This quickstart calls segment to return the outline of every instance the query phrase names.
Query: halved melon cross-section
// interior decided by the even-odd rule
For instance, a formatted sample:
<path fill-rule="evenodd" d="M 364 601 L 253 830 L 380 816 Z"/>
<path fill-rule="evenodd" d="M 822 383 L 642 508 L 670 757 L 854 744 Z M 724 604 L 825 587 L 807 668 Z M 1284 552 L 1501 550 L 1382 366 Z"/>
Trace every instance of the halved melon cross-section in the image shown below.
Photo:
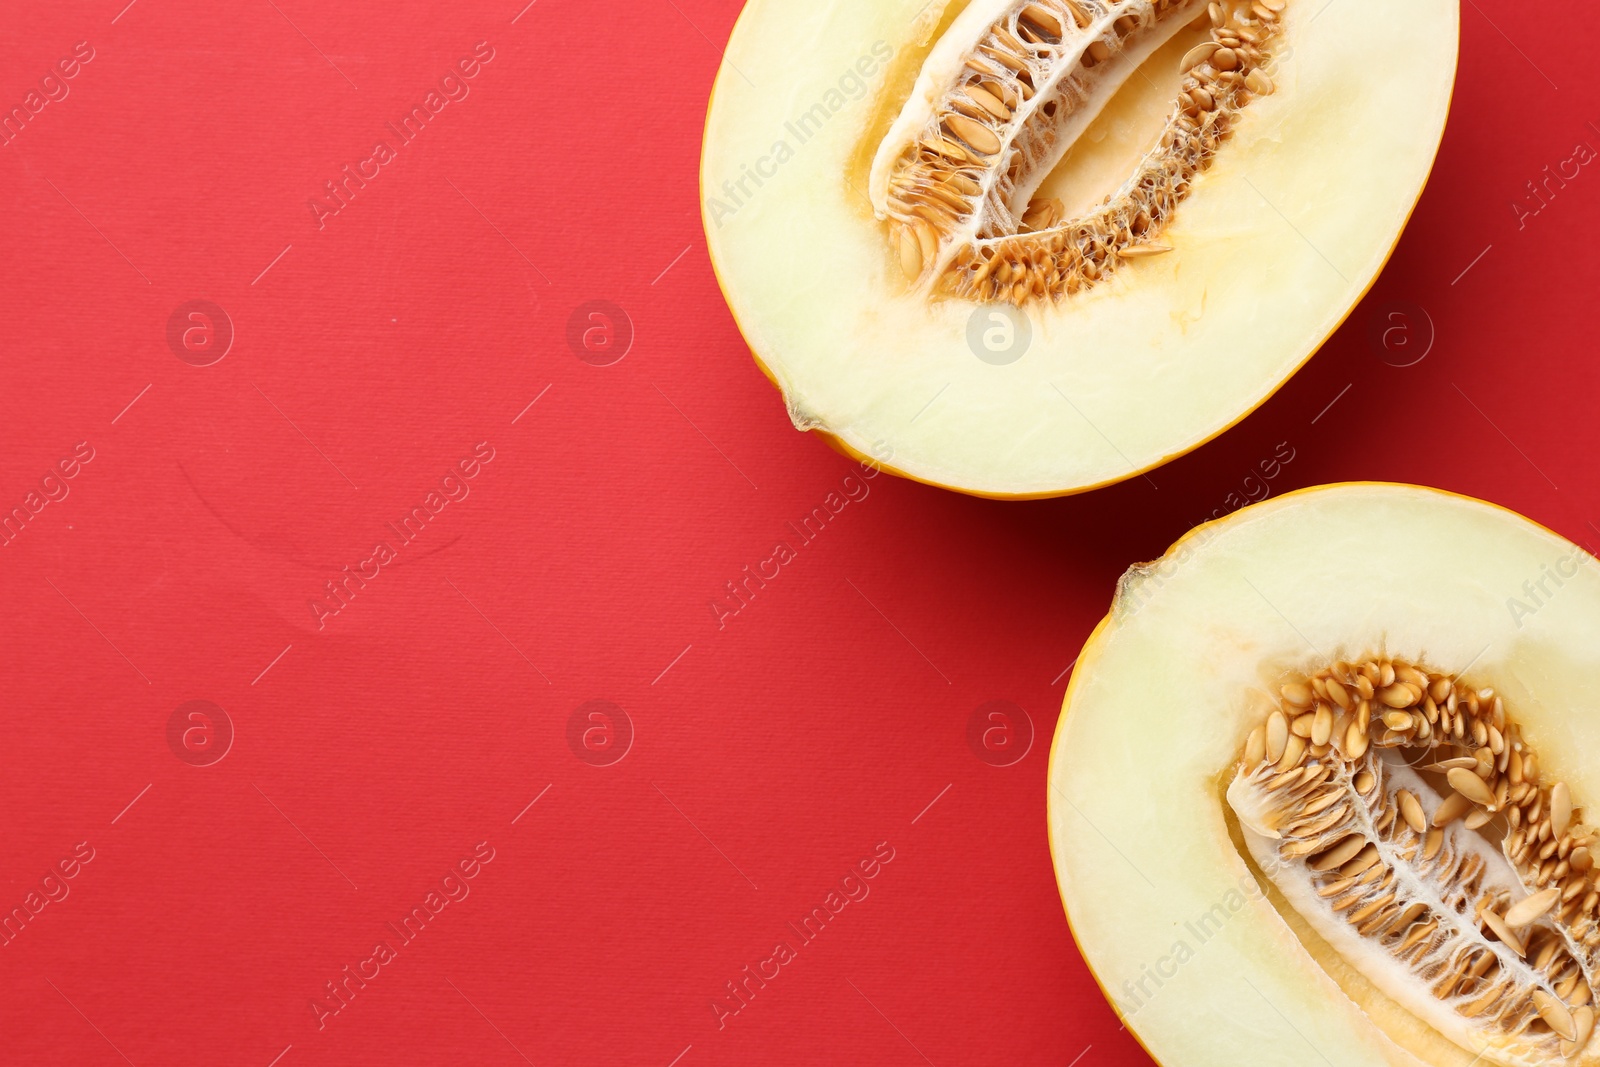
<path fill-rule="evenodd" d="M 893 473 L 987 497 L 1038 497 L 1077 492 L 1143 472 L 1212 438 L 1261 403 L 1330 335 L 1375 280 L 1424 186 L 1448 111 L 1456 61 L 1459 2 L 1448 0 L 748 0 L 730 38 L 708 113 L 701 167 L 702 211 L 711 263 L 755 360 L 781 389 L 793 424 Z"/>
<path fill-rule="evenodd" d="M 1584 550 L 1503 509 L 1415 486 L 1349 485 L 1302 491 L 1194 530 L 1159 561 L 1127 572 L 1112 609 L 1078 661 L 1051 756 L 1050 833 L 1063 900 L 1082 952 L 1134 1032 L 1167 1067 L 1254 1064 L 1600 1065 L 1595 998 L 1600 978 L 1600 874 L 1583 803 L 1600 793 L 1600 570 Z"/>
<path fill-rule="evenodd" d="M 923 67 L 922 81 L 876 153 L 871 183 L 874 207 L 895 232 L 902 269 L 909 278 L 953 295 L 1018 303 L 1073 294 L 1105 277 L 1119 262 L 1173 251 L 1159 235 L 1252 98 L 1274 91 L 1270 66 L 1286 0 L 1029 0 L 974 3 L 943 37 Z M 1032 195 L 1128 79 L 1163 45 L 1196 19 L 1209 37 L 1185 52 L 1178 65 L 1184 79 L 1154 143 L 1115 192 L 1085 215 L 1064 218 L 1061 201 Z"/>

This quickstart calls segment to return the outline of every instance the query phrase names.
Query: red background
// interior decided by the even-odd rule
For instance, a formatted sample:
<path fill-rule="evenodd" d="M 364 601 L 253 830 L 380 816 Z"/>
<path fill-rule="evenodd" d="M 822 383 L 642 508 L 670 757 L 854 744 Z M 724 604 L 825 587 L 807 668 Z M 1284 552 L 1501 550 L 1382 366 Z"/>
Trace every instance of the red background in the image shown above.
<path fill-rule="evenodd" d="M 710 605 L 855 466 L 792 428 L 726 312 L 705 254 L 695 184 L 704 107 L 737 0 L 636 0 L 620 7 L 555 3 L 108 2 L 9 6 L 0 40 L 0 105 L 14 107 L 81 40 L 96 56 L 0 153 L 7 222 L 0 371 L 0 507 L 9 513 L 83 440 L 95 456 L 0 552 L 5 727 L 0 749 L 0 908 L 17 907 L 83 841 L 95 857 L 0 949 L 0 1058 L 26 1064 L 937 1064 L 1139 1064 L 1147 1059 L 1117 1022 L 1076 953 L 1053 886 L 1044 822 L 1046 754 L 1071 663 L 1128 563 L 1156 556 L 1190 524 L 1264 492 L 1344 479 L 1415 480 L 1506 503 L 1582 542 L 1596 538 L 1594 300 L 1600 174 L 1587 167 L 1520 223 L 1513 203 L 1582 141 L 1600 148 L 1591 10 L 1561 0 L 1536 23 L 1466 0 L 1458 93 L 1435 175 L 1390 265 L 1352 319 L 1275 399 L 1221 439 L 1145 478 L 1073 499 L 1022 504 L 977 500 L 882 476 L 722 629 Z M 307 204 L 481 40 L 495 55 L 419 137 L 320 229 Z M 482 441 L 495 457 L 398 558 L 321 628 L 308 605 Z M 484 840 L 494 861 L 322 1029 L 311 1003 Z M 711 1005 L 882 841 L 895 859 L 739 1013 L 720 1020 Z M 220 304 L 237 335 L 224 360 L 197 368 L 168 348 L 167 319 L 194 298 Z M 568 349 L 567 317 L 590 299 L 618 304 L 636 333 L 625 359 L 595 367 Z M 568 717 L 594 698 L 621 706 L 636 736 L 623 760 L 593 767 L 568 744 Z M 1037 737 L 1014 766 L 993 767 L 967 743 L 973 711 L 996 699 L 1024 708 Z M 220 705 L 236 734 L 219 763 L 191 766 L 167 742 L 173 710 L 193 699 Z"/>

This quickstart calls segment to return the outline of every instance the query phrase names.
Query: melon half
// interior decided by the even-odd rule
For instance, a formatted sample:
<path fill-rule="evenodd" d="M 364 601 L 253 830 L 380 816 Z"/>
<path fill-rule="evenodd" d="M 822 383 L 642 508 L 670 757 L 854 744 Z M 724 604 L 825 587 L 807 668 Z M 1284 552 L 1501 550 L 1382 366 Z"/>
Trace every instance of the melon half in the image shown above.
<path fill-rule="evenodd" d="M 1049 762 L 1048 827 L 1059 887 L 1078 947 L 1130 1030 L 1165 1067 L 1253 1065 L 1592 1065 L 1600 1062 L 1594 1031 L 1600 920 L 1596 833 L 1584 814 L 1600 788 L 1600 568 L 1586 551 L 1509 510 L 1412 485 L 1350 484 L 1302 490 L 1191 531 L 1158 562 L 1132 567 L 1076 665 Z"/>
<path fill-rule="evenodd" d="M 759 364 L 783 393 L 793 424 L 898 474 L 977 495 L 1051 497 L 1121 480 L 1194 448 L 1239 420 L 1285 381 L 1352 310 L 1388 257 L 1423 187 L 1443 131 L 1456 66 L 1458 15 L 1456 0 L 939 0 L 750 0 L 731 35 L 709 109 L 701 167 L 703 218 L 711 260 L 732 311 Z"/>

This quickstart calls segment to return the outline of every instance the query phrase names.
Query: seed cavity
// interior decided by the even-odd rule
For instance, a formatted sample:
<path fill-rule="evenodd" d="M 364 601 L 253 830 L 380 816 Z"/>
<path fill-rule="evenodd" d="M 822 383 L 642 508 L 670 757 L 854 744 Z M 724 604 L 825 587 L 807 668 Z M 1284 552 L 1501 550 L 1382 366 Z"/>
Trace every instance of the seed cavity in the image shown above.
<path fill-rule="evenodd" d="M 1276 91 L 1267 68 L 1283 24 L 1284 4 L 1233 0 L 1021 0 L 1000 6 L 992 21 L 959 19 L 933 50 L 916 89 L 879 149 L 873 165 L 870 196 L 908 280 L 925 294 L 1013 304 L 1062 299 L 1103 281 L 1121 265 L 1173 251 L 1157 238 L 1231 133 L 1249 101 Z M 1122 185 L 1091 211 L 1073 218 L 1034 199 L 1038 187 L 1139 64 L 1191 22 L 1208 28 L 1211 38 L 1182 56 L 1182 85 L 1157 141 Z"/>
<path fill-rule="evenodd" d="M 1570 1060 L 1586 1050 L 1594 1034 L 1596 977 L 1600 972 L 1600 884 L 1593 858 L 1594 832 L 1583 823 L 1568 783 L 1541 778 L 1538 759 L 1496 691 L 1414 663 L 1376 656 L 1331 665 L 1281 683 L 1276 706 L 1250 734 L 1226 794 L 1253 861 L 1318 935 L 1385 994 L 1471 1054 L 1506 1067 Z"/>

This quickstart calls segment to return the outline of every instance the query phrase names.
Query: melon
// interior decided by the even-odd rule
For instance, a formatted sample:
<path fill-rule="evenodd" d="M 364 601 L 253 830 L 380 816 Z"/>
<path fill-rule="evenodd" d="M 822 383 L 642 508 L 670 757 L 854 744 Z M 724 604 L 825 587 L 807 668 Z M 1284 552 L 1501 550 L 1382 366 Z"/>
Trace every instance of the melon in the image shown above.
<path fill-rule="evenodd" d="M 1000 0 L 750 0 L 732 32 L 709 107 L 701 164 L 703 218 L 711 263 L 754 358 L 782 392 L 792 424 L 897 474 L 981 496 L 1035 497 L 1065 494 L 1124 479 L 1192 449 L 1239 420 L 1283 383 L 1345 318 L 1385 263 L 1426 181 L 1448 110 L 1457 56 L 1458 10 L 1453 0 Z"/>
<path fill-rule="evenodd" d="M 1048 826 L 1058 884 L 1078 947 L 1129 1028 L 1165 1067 L 1250 1065 L 1600 1065 L 1594 1002 L 1600 963 L 1600 843 L 1585 815 L 1600 786 L 1600 570 L 1585 550 L 1509 510 L 1432 489 L 1383 483 L 1312 488 L 1253 506 L 1188 533 L 1159 561 L 1130 568 L 1075 667 L 1049 763 Z"/>

